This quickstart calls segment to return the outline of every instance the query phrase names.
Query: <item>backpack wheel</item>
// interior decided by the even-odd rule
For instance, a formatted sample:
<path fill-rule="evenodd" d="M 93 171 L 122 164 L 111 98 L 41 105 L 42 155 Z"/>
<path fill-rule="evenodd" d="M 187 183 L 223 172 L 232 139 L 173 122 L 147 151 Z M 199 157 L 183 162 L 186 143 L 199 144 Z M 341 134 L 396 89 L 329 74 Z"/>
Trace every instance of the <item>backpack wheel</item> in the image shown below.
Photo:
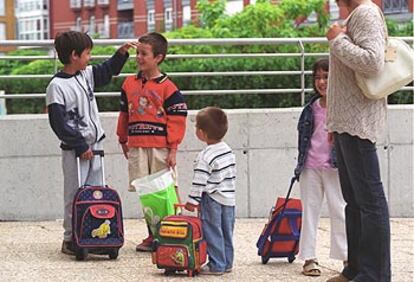
<path fill-rule="evenodd" d="M 169 276 L 175 274 L 176 271 L 171 269 L 165 269 L 164 274 L 165 276 Z"/>
<path fill-rule="evenodd" d="M 271 257 L 266 256 L 262 256 L 261 258 L 262 264 L 267 264 L 270 258 Z"/>
<path fill-rule="evenodd" d="M 88 250 L 85 248 L 78 248 L 75 253 L 75 256 L 76 260 L 80 261 L 84 260 L 87 256 L 88 254 Z"/>
<path fill-rule="evenodd" d="M 295 257 L 296 256 L 292 255 L 288 257 L 288 261 L 289 263 L 293 263 L 294 259 L 295 261 Z"/>
<path fill-rule="evenodd" d="M 117 259 L 117 258 L 119 254 L 119 249 L 114 249 L 110 251 L 109 256 L 110 259 L 113 260 Z"/>

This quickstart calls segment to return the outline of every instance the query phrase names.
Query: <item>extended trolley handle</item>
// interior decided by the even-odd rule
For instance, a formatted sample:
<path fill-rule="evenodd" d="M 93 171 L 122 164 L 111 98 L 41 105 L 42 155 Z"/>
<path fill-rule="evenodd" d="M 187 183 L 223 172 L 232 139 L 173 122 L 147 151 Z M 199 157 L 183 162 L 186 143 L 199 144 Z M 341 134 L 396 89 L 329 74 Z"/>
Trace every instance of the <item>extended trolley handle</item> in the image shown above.
<path fill-rule="evenodd" d="M 102 184 L 105 188 L 106 187 L 105 178 L 104 159 L 104 150 L 92 150 L 93 156 L 93 157 L 100 156 L 101 164 L 102 180 Z M 78 178 L 78 182 L 80 188 L 82 185 L 81 175 L 80 162 L 80 157 L 77 157 L 77 164 Z"/>

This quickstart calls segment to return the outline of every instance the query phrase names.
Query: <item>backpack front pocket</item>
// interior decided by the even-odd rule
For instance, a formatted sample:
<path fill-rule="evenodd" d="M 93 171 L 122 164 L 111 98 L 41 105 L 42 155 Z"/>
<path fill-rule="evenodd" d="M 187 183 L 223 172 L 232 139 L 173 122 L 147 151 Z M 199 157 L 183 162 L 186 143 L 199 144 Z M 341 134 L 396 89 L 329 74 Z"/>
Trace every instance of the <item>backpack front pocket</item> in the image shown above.
<path fill-rule="evenodd" d="M 188 266 L 188 258 L 189 254 L 188 249 L 185 245 L 159 245 L 156 251 L 156 261 L 158 266 L 163 268 L 186 269 Z"/>

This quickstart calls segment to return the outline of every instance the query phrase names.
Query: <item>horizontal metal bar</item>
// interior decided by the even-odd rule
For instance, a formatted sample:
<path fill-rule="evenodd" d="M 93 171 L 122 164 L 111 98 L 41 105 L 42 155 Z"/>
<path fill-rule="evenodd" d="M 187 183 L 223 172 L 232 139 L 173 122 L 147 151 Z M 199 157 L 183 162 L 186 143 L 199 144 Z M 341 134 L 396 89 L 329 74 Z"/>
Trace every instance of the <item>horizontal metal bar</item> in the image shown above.
<path fill-rule="evenodd" d="M 209 76 L 207 77 L 216 76 L 254 76 L 261 75 L 265 76 L 270 75 L 298 75 L 302 73 L 301 71 L 230 71 L 226 72 L 174 72 L 168 73 L 168 76 L 173 77 L 204 77 Z M 49 79 L 53 77 L 53 75 L 46 74 L 44 75 L 0 75 L 0 80 L 3 79 Z M 125 77 L 135 75 L 135 73 L 121 73 L 116 77 Z M 305 74 L 311 74 L 313 71 L 305 71 Z"/>
<path fill-rule="evenodd" d="M 208 38 L 186 39 L 169 39 L 168 41 L 170 46 L 179 45 L 268 45 L 291 44 L 297 44 L 301 42 L 305 44 L 312 43 L 327 43 L 327 39 L 323 37 L 310 37 L 306 38 Z M 0 46 L 22 46 L 49 47 L 53 47 L 53 40 L 0 40 Z M 130 39 L 94 39 L 93 41 L 94 45 L 121 45 L 129 41 L 137 41 L 135 37 Z M 410 42 L 414 42 L 414 37 L 397 37 L 405 41 Z"/>
<path fill-rule="evenodd" d="M 166 59 L 195 59 L 218 58 L 258 58 L 281 57 L 300 57 L 303 55 L 299 53 L 242 53 L 238 54 L 228 53 L 222 54 L 175 54 L 167 55 Z M 44 60 L 54 60 L 57 58 L 53 56 L 0 56 L 0 60 L 16 60 L 21 61 Z M 329 56 L 329 53 L 305 53 L 305 56 L 311 57 L 315 56 L 319 56 L 321 57 L 325 56 Z M 93 60 L 104 59 L 108 59 L 113 55 L 95 55 L 90 58 Z M 135 59 L 135 55 L 131 55 L 129 59 Z"/>
<path fill-rule="evenodd" d="M 185 95 L 215 95 L 236 94 L 263 94 L 286 93 L 299 93 L 303 90 L 299 89 L 240 89 L 238 90 L 186 90 L 180 91 Z M 9 94 L 1 95 L 0 93 L 0 98 L 9 99 L 15 99 L 38 98 L 45 98 L 47 94 L 43 93 L 23 93 L 21 94 Z M 120 97 L 120 92 L 95 92 L 95 97 Z M 306 91 L 314 91 L 311 89 L 306 89 Z"/>
<path fill-rule="evenodd" d="M 301 93 L 302 90 L 300 88 L 296 89 L 243 89 L 221 90 L 186 90 L 180 91 L 185 95 L 197 96 L 198 95 L 217 95 L 240 94 L 270 94 L 293 93 Z M 20 94 L 0 94 L 0 99 L 12 99 L 35 98 L 45 98 L 47 94 L 43 93 L 24 93 Z M 120 92 L 95 92 L 95 96 L 100 97 L 119 97 Z M 404 87 L 398 91 L 414 91 L 414 86 Z M 304 91 L 308 93 L 314 91 L 312 88 L 306 88 Z"/>

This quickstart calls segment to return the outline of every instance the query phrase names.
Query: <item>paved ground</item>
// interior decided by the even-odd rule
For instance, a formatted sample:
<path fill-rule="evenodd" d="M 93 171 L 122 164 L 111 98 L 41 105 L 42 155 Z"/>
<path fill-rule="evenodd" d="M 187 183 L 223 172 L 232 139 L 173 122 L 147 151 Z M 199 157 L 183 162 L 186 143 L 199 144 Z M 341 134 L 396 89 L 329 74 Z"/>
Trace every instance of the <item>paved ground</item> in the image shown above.
<path fill-rule="evenodd" d="M 39 222 L 0 222 L 0 281 L 92 281 L 96 282 L 117 281 L 187 281 L 191 279 L 184 276 L 166 277 L 152 264 L 149 253 L 135 253 L 135 244 L 144 236 L 145 228 L 142 220 L 126 220 L 125 224 L 126 240 L 125 246 L 121 249 L 119 259 L 115 261 L 109 261 L 107 257 L 89 256 L 86 261 L 78 262 L 71 257 L 59 253 L 62 232 L 61 221 Z M 236 224 L 235 237 L 236 259 L 234 271 L 224 276 L 218 277 L 198 276 L 195 280 L 202 281 L 324 281 L 341 269 L 341 262 L 329 259 L 329 219 L 322 219 L 319 230 L 318 248 L 320 263 L 322 267 L 322 276 L 317 278 L 309 278 L 301 275 L 302 262 L 297 260 L 290 265 L 286 259 L 271 259 L 267 265 L 262 265 L 255 246 L 256 241 L 266 220 L 262 219 L 239 219 Z M 414 219 L 392 219 L 392 259 L 393 281 L 409 282 L 414 280 Z"/>

